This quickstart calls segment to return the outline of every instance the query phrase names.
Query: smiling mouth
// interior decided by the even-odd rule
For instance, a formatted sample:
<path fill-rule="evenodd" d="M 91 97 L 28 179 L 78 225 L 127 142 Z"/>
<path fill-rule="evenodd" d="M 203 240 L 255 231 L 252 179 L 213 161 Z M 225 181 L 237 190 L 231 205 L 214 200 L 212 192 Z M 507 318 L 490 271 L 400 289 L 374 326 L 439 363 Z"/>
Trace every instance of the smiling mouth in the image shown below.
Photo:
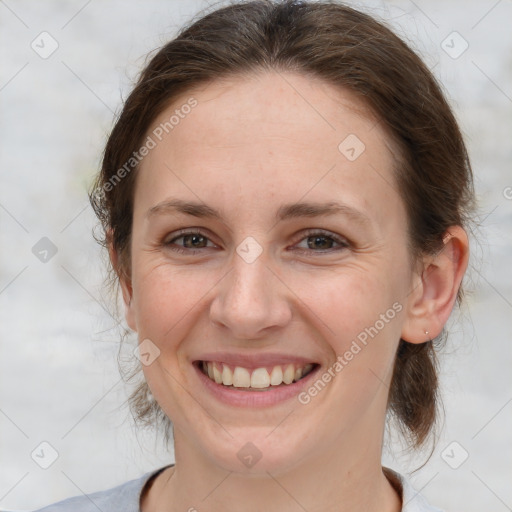
<path fill-rule="evenodd" d="M 263 367 L 252 369 L 238 366 L 232 367 L 225 363 L 214 361 L 196 361 L 194 363 L 209 379 L 218 384 L 232 389 L 236 388 L 245 391 L 267 391 L 277 387 L 290 385 L 300 380 L 305 377 L 319 366 L 317 363 L 299 364 L 290 363 L 268 367 Z"/>

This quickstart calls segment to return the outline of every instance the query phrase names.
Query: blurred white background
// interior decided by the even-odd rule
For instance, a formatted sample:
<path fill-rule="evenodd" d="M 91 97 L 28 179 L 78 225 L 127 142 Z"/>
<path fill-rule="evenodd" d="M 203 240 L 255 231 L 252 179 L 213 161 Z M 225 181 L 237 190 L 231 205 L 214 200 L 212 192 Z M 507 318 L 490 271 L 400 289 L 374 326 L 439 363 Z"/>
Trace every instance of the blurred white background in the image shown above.
<path fill-rule="evenodd" d="M 186 21 L 213 2 L 168 0 L 134 1 L 108 0 L 44 1 L 0 0 L 0 223 L 0 508 L 28 511 L 69 496 L 106 489 L 173 461 L 152 432 L 136 432 L 126 404 L 127 389 L 120 377 L 116 361 L 119 337 L 102 288 L 104 256 L 90 234 L 96 222 L 85 193 L 99 166 L 102 148 L 117 113 L 149 51 L 169 40 Z M 512 387 L 510 382 L 512 294 L 512 176 L 511 167 L 512 61 L 511 0 L 369 1 L 352 4 L 385 20 L 420 53 L 443 84 L 466 137 L 475 172 L 480 209 L 480 243 L 473 245 L 472 267 L 466 283 L 470 291 L 465 309 L 454 313 L 449 326 L 451 337 L 444 354 L 442 381 L 446 420 L 442 434 L 429 463 L 411 476 L 413 483 L 432 503 L 445 509 L 469 512 L 512 510 Z M 421 465 L 429 454 L 391 456 L 386 450 L 384 463 L 405 473 Z M 58 459 L 47 469 L 42 469 L 30 455 L 46 441 L 58 452 Z M 50 239 L 58 252 L 44 264 L 31 250 L 42 237 Z"/>

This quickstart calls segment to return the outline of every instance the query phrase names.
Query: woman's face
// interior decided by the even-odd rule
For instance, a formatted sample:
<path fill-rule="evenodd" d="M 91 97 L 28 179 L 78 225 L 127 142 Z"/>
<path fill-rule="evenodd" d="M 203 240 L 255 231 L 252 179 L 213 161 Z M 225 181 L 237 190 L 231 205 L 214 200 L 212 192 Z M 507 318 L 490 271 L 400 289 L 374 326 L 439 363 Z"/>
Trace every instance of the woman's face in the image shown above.
<path fill-rule="evenodd" d="M 134 204 L 131 282 L 124 283 L 128 325 L 139 333 L 144 373 L 153 395 L 174 424 L 177 458 L 181 451 L 231 471 L 279 471 L 329 455 L 335 447 L 347 453 L 380 445 L 394 355 L 406 317 L 406 303 L 414 278 L 407 246 L 406 212 L 394 180 L 391 143 L 379 124 L 366 115 L 354 97 L 323 82 L 292 73 L 264 73 L 213 83 L 182 96 L 160 115 L 147 135 L 149 151 L 138 172 Z M 235 379 L 235 388 L 215 382 L 202 373 L 200 361 L 216 362 L 213 378 Z M 311 373 L 292 384 L 276 384 L 309 369 L 313 365 Z M 336 203 L 338 208 L 323 214 L 318 211 Z"/>

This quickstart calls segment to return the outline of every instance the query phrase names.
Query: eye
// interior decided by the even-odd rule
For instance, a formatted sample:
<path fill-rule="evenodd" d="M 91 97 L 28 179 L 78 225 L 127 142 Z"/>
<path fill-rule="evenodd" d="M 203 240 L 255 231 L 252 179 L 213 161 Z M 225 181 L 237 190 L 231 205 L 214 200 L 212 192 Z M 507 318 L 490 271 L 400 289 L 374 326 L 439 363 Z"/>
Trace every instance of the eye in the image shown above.
<path fill-rule="evenodd" d="M 292 249 L 301 253 L 329 253 L 342 250 L 350 247 L 350 243 L 344 238 L 329 232 L 318 230 L 309 230 L 299 241 L 301 242 L 306 241 L 306 248 Z M 205 234 L 198 230 L 192 231 L 183 231 L 173 238 L 163 242 L 164 246 L 180 254 L 195 254 L 204 249 L 212 248 L 208 244 L 210 240 Z M 338 244 L 339 248 L 333 248 L 332 244 Z"/>
<path fill-rule="evenodd" d="M 180 235 L 162 243 L 163 245 L 180 254 L 194 254 L 201 249 L 206 248 L 207 241 L 209 241 L 209 238 L 199 231 L 186 231 L 180 233 Z M 179 240 L 184 240 L 181 243 L 185 245 L 185 247 L 181 247 L 175 243 Z"/>
<path fill-rule="evenodd" d="M 319 230 L 312 230 L 307 232 L 305 237 L 299 240 L 302 241 L 306 241 L 307 249 L 302 248 L 296 249 L 302 253 L 312 252 L 321 253 L 329 253 L 342 250 L 350 247 L 350 243 L 347 240 L 332 233 Z M 339 248 L 332 248 L 333 242 L 339 245 Z"/>

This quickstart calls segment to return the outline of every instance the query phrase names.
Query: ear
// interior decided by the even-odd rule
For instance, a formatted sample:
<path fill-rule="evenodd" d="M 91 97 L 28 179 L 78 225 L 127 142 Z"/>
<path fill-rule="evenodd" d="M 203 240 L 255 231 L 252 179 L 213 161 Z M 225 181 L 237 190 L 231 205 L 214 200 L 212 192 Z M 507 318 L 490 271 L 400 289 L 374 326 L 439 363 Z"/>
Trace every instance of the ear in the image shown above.
<path fill-rule="evenodd" d="M 132 297 L 133 297 L 133 290 L 131 280 L 126 274 L 119 264 L 119 255 L 113 244 L 113 233 L 112 229 L 109 229 L 107 237 L 108 243 L 109 256 L 120 283 L 125 309 L 125 318 L 128 325 L 132 330 L 137 331 Z"/>
<path fill-rule="evenodd" d="M 460 285 L 467 267 L 469 256 L 469 241 L 466 233 L 461 226 L 451 226 L 446 232 L 443 238 L 443 246 L 439 252 L 434 255 L 425 256 L 423 260 L 422 272 L 412 283 L 413 288 L 407 297 L 406 316 L 402 329 L 401 338 L 411 343 L 422 343 L 435 338 L 440 334 L 449 317 L 454 305 Z"/>

